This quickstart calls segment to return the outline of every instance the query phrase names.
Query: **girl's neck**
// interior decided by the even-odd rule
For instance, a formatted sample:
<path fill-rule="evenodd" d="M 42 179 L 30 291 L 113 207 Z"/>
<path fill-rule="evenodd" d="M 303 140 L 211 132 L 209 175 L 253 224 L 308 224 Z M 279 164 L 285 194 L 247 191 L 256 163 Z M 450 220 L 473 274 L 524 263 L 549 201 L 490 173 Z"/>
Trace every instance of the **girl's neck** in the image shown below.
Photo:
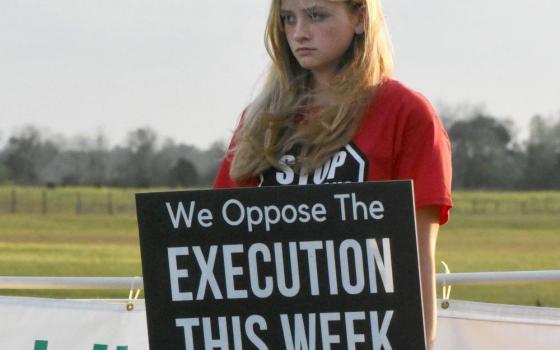
<path fill-rule="evenodd" d="M 330 91 L 330 82 L 333 77 L 318 76 L 314 76 L 313 83 L 313 94 L 314 92 L 312 104 L 314 106 L 323 107 L 328 106 L 333 104 L 334 100 L 332 93 Z"/>

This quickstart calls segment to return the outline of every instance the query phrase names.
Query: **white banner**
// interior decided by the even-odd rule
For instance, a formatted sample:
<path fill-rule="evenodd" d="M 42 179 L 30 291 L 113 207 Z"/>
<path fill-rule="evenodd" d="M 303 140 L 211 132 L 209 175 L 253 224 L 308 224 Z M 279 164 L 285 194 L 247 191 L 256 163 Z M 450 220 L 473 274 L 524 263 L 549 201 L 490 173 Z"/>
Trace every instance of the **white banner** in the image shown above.
<path fill-rule="evenodd" d="M 148 344 L 146 320 L 144 302 L 139 300 L 132 311 L 126 311 L 127 301 L 77 300 L 67 300 L 36 298 L 10 297 L 0 297 L 0 349 L 7 350 L 148 350 Z"/>
<path fill-rule="evenodd" d="M 136 302 L 132 311 L 126 309 L 127 301 L 79 300 L 66 300 L 14 297 L 0 297 L 0 349 L 13 350 L 148 350 L 148 343 L 144 303 L 142 299 Z M 439 310 L 438 333 L 435 350 L 553 350 L 560 349 L 560 309 L 477 303 L 451 300 L 449 310 Z"/>
<path fill-rule="evenodd" d="M 435 350 L 556 350 L 560 349 L 560 308 L 552 308 L 491 304 L 451 300 L 448 310 L 438 310 L 438 333 Z"/>

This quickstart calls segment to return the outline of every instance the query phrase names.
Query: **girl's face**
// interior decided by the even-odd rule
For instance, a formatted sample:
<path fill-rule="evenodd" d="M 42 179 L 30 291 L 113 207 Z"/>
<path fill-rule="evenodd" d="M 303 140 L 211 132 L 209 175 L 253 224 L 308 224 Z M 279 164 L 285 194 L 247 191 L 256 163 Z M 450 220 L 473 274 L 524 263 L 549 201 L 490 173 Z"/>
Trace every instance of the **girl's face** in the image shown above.
<path fill-rule="evenodd" d="M 322 0 L 281 0 L 281 15 L 287 41 L 294 56 L 302 67 L 311 71 L 316 80 L 331 77 L 336 73 L 338 63 L 351 44 L 355 34 L 364 32 L 358 13 L 352 13 L 345 2 Z"/>

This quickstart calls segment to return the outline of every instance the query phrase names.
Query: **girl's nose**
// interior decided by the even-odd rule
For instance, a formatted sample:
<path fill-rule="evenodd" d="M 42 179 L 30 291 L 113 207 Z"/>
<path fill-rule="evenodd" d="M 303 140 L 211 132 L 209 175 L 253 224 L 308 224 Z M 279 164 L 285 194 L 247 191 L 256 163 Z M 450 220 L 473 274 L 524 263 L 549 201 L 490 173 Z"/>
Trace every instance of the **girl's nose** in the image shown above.
<path fill-rule="evenodd" d="M 301 42 L 308 40 L 310 37 L 309 28 L 309 24 L 304 21 L 300 20 L 299 20 L 296 25 L 294 29 L 293 36 L 294 40 Z"/>

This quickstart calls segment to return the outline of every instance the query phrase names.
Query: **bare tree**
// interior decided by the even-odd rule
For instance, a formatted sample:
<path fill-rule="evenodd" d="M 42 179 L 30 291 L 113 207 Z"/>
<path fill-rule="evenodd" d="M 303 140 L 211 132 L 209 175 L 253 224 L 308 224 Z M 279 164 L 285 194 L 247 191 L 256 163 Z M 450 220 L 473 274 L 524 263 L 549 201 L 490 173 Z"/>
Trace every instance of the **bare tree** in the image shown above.
<path fill-rule="evenodd" d="M 560 189 L 560 117 L 555 118 L 553 117 L 546 119 L 536 114 L 531 120 L 530 125 L 530 133 L 526 148 L 527 159 L 524 176 L 523 187 L 530 189 Z"/>
<path fill-rule="evenodd" d="M 33 184 L 45 182 L 45 179 L 40 176 L 41 170 L 59 153 L 59 149 L 57 145 L 50 141 L 42 141 L 41 132 L 36 128 L 31 126 L 27 126 L 14 136 L 10 137 L 4 154 L 4 164 L 8 171 L 11 180 L 19 184 Z"/>
<path fill-rule="evenodd" d="M 456 121 L 449 129 L 449 133 L 453 147 L 453 181 L 455 187 L 470 189 L 483 189 L 487 188 L 498 189 L 504 189 L 513 188 L 522 178 L 523 168 L 522 153 L 515 143 L 510 130 L 510 122 L 501 121 L 488 115 L 477 114 L 469 119 Z"/>

